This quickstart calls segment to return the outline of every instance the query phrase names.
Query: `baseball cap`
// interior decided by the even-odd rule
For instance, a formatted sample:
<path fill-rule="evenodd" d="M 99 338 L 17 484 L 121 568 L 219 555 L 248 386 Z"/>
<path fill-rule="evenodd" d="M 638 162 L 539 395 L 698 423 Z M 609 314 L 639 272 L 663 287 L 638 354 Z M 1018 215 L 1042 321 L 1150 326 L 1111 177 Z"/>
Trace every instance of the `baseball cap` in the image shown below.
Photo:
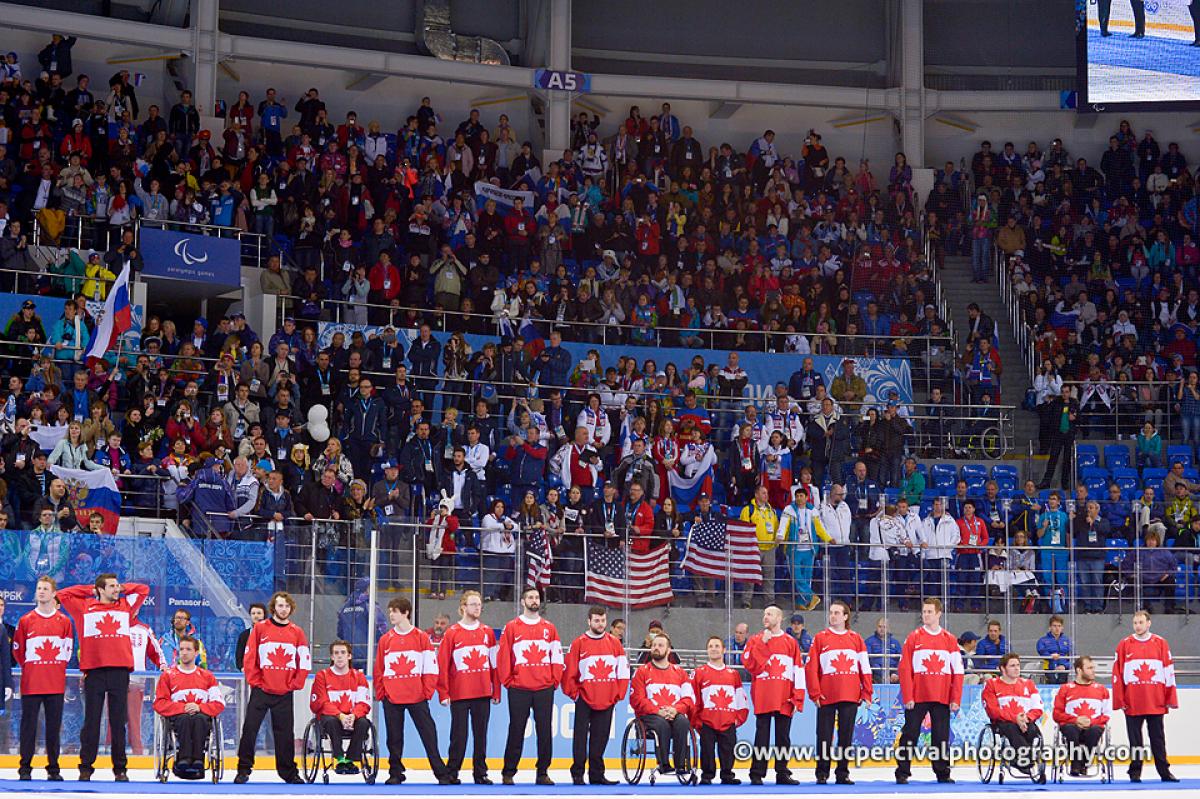
<path fill-rule="evenodd" d="M 967 631 L 960 635 L 958 639 L 959 643 L 967 643 L 979 640 L 979 636 L 972 631 Z"/>
<path fill-rule="evenodd" d="M 656 619 L 651 621 L 648 626 L 648 630 L 657 629 L 664 629 L 661 621 Z"/>
<path fill-rule="evenodd" d="M 398 468 L 398 464 L 391 460 L 385 460 L 380 467 L 384 470 L 392 468 Z"/>
<path fill-rule="evenodd" d="M 22 305 L 22 309 L 36 309 L 36 304 L 31 300 L 25 300 Z"/>
<path fill-rule="evenodd" d="M 793 614 L 790 618 L 790 623 L 799 623 L 803 624 L 804 620 L 802 615 L 797 613 L 798 614 Z"/>

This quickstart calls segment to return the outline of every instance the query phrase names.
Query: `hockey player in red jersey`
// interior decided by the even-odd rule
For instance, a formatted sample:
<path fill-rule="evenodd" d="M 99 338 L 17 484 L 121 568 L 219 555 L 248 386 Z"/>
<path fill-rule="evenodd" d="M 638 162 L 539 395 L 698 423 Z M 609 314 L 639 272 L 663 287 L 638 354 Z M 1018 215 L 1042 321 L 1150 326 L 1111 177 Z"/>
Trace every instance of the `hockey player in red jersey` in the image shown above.
<path fill-rule="evenodd" d="M 491 785 L 487 764 L 487 742 L 491 703 L 499 704 L 500 686 L 496 665 L 496 642 L 493 629 L 481 622 L 483 603 L 479 591 L 467 590 L 461 595 L 459 605 L 460 621 L 448 628 L 438 649 L 438 691 L 442 705 L 449 705 L 451 717 L 450 738 L 447 762 L 447 774 L 456 783 L 465 755 L 469 727 L 473 743 L 473 776 L 475 784 Z"/>
<path fill-rule="evenodd" d="M 58 762 L 66 680 L 66 670 L 73 651 L 73 630 L 70 620 L 57 609 L 55 597 L 57 586 L 52 577 L 44 576 L 38 579 L 35 590 L 36 607 L 20 618 L 13 637 L 14 660 L 21 669 L 21 706 L 19 780 L 31 781 L 33 755 L 36 747 L 39 710 L 44 710 L 48 781 L 62 781 Z"/>
<path fill-rule="evenodd" d="M 1018 654 L 1010 652 L 1001 656 L 999 662 L 999 675 L 990 679 L 985 683 L 981 696 L 987 716 L 997 730 L 1016 751 L 1015 768 L 1028 773 L 1033 767 L 1033 747 L 1041 738 L 1037 722 L 1044 712 L 1041 695 L 1033 681 L 1021 676 L 1021 662 Z"/>
<path fill-rule="evenodd" d="M 239 743 L 237 773 L 234 780 L 236 784 L 246 784 L 254 765 L 257 734 L 269 711 L 271 718 L 277 774 L 287 783 L 296 784 L 303 782 L 296 765 L 293 747 L 285 745 L 294 738 L 294 692 L 305 686 L 312 661 L 307 639 L 302 629 L 291 621 L 296 605 L 289 593 L 276 592 L 269 603 L 270 616 L 252 627 L 242 665 L 250 692 Z"/>
<path fill-rule="evenodd" d="M 73 619 L 79 638 L 79 664 L 85 676 L 83 684 L 85 714 L 80 736 L 80 781 L 91 780 L 98 750 L 102 709 L 107 703 L 113 769 L 116 781 L 127 782 L 126 729 L 130 673 L 135 666 L 129 629 L 150 592 L 147 586 L 134 583 L 122 585 L 114 574 L 100 574 L 93 586 L 77 585 L 60 590 L 56 595 L 63 608 Z"/>
<path fill-rule="evenodd" d="M 1095 681 L 1095 664 L 1092 658 L 1085 655 L 1077 658 L 1074 663 L 1075 680 L 1061 686 L 1056 693 L 1053 708 L 1053 719 L 1067 743 L 1070 760 L 1070 777 L 1084 776 L 1094 750 L 1101 740 L 1112 711 L 1110 695 L 1106 687 Z"/>
<path fill-rule="evenodd" d="M 562 687 L 564 694 L 575 702 L 575 713 L 571 775 L 574 785 L 584 785 L 585 765 L 589 770 L 590 783 L 596 785 L 614 785 L 618 783 L 605 777 L 604 752 L 610 734 L 614 705 L 626 696 L 630 679 L 628 659 L 621 641 L 607 632 L 607 611 L 599 605 L 589 608 L 587 630 L 572 642 L 565 659 Z"/>
<path fill-rule="evenodd" d="M 902 648 L 898 670 L 905 715 L 903 727 L 897 746 L 895 779 L 898 784 L 907 784 L 911 773 L 911 749 L 916 744 L 925 715 L 930 717 L 933 770 L 939 783 L 953 783 L 947 758 L 950 733 L 950 715 L 960 707 L 964 677 L 964 670 L 957 639 L 940 625 L 943 607 L 938 598 L 925 598 L 922 603 L 922 626 L 910 633 Z"/>
<path fill-rule="evenodd" d="M 794 712 L 803 708 L 805 687 L 805 675 L 800 648 L 796 639 L 782 628 L 783 612 L 778 605 L 768 604 L 763 613 L 763 631 L 748 639 L 743 654 L 743 663 L 751 678 L 751 698 L 756 717 L 755 752 L 772 745 L 772 728 L 774 728 L 774 747 L 786 748 L 791 746 L 790 729 Z M 776 758 L 776 785 L 798 785 L 798 781 L 791 775 L 786 758 Z M 750 771 L 751 784 L 761 785 L 767 771 L 768 761 L 764 758 L 754 757 Z"/>
<path fill-rule="evenodd" d="M 362 671 L 351 666 L 351 645 L 343 640 L 336 640 L 329 645 L 331 665 L 316 674 L 310 693 L 309 708 L 317 718 L 323 732 L 331 741 L 336 774 L 358 774 L 364 742 L 369 728 L 368 716 L 371 710 L 371 696 L 366 678 Z M 349 736 L 349 748 L 344 742 Z"/>
<path fill-rule="evenodd" d="M 1146 727 L 1156 770 L 1163 782 L 1179 782 L 1170 771 L 1164 733 L 1164 718 L 1170 709 L 1178 708 L 1178 702 L 1173 661 L 1166 640 L 1150 632 L 1151 620 L 1148 611 L 1138 610 L 1132 616 L 1133 633 L 1118 644 L 1113 668 L 1112 706 L 1114 710 L 1124 710 L 1129 743 L 1135 750 L 1144 748 L 1142 728 Z M 1128 772 L 1131 782 L 1141 783 L 1143 756 L 1136 756 L 1131 760 Z"/>
<path fill-rule="evenodd" d="M 522 593 L 522 613 L 504 627 L 497 649 L 497 671 L 501 682 L 508 690 L 509 723 L 502 775 L 504 784 L 513 785 L 523 747 L 525 728 L 532 710 L 537 741 L 536 783 L 540 785 L 553 785 L 548 773 L 552 756 L 552 732 L 551 719 L 554 709 L 554 694 L 562 680 L 564 661 L 560 638 L 554 625 L 540 617 L 541 590 L 531 586 Z"/>
<path fill-rule="evenodd" d="M 425 750 L 432 771 L 439 784 L 458 784 L 457 778 L 450 779 L 438 748 L 437 731 L 429 711 L 428 700 L 433 697 L 438 682 L 438 664 L 435 650 L 428 634 L 412 624 L 412 603 L 405 597 L 396 597 L 388 603 L 388 618 L 391 628 L 379 639 L 373 671 L 376 699 L 382 701 L 387 732 L 389 770 L 388 785 L 396 785 L 405 782 L 405 768 L 402 761 L 404 745 L 404 722 L 406 713 L 411 717 Z"/>
<path fill-rule="evenodd" d="M 718 636 L 710 636 L 706 644 L 707 662 L 696 669 L 692 678 L 696 709 L 692 716 L 692 725 L 699 729 L 700 745 L 701 785 L 710 785 L 716 775 L 718 754 L 721 768 L 720 781 L 722 785 L 738 785 L 742 783 L 734 774 L 736 729 L 748 719 L 748 700 L 738 671 L 725 663 L 725 642 Z"/>
<path fill-rule="evenodd" d="M 808 654 L 805 685 L 808 696 L 817 706 L 817 739 L 818 755 L 816 771 L 816 784 L 826 784 L 829 776 L 835 721 L 837 728 L 837 746 L 843 754 L 838 761 L 835 777 L 837 784 L 850 785 L 848 752 L 852 746 L 855 718 L 860 704 L 870 702 L 873 694 L 872 673 L 864 641 L 859 634 L 849 629 L 850 607 L 844 600 L 833 600 L 828 609 L 828 628 L 815 635 Z"/>
<path fill-rule="evenodd" d="M 650 647 L 650 660 L 638 668 L 632 679 L 630 703 L 631 708 L 648 731 L 655 736 L 658 766 L 661 773 L 670 774 L 676 769 L 689 770 L 691 765 L 686 762 L 689 735 L 690 719 L 695 707 L 695 696 L 692 682 L 683 668 L 670 662 L 671 646 L 669 638 L 661 632 L 653 638 Z"/>
<path fill-rule="evenodd" d="M 219 715 L 225 707 L 219 686 L 211 673 L 195 664 L 200 649 L 198 641 L 189 635 L 182 635 L 177 640 L 177 663 L 158 678 L 153 706 L 156 713 L 165 718 L 177 740 L 177 753 L 173 769 L 175 774 L 184 779 L 201 779 L 204 775 L 204 751 L 212 728 L 211 720 Z"/>

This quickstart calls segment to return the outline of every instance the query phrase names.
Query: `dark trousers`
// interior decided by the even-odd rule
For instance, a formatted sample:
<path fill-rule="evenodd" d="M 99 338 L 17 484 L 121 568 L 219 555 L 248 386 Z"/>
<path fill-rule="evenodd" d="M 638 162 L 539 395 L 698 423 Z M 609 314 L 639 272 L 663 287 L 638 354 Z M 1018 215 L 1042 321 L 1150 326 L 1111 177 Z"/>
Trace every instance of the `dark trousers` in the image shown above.
<path fill-rule="evenodd" d="M 776 713 L 755 714 L 755 731 L 754 746 L 756 750 L 771 746 L 782 748 L 791 747 L 790 733 L 792 716 Z M 763 779 L 767 773 L 768 760 L 759 757 L 756 751 L 750 768 L 749 777 Z M 776 780 L 792 776 L 786 759 L 775 758 Z M 772 729 L 775 735 L 772 742 Z"/>
<path fill-rule="evenodd" d="M 948 704 L 926 702 L 915 704 L 914 709 L 905 709 L 905 718 L 897 749 L 897 767 L 895 773 L 897 777 L 911 777 L 911 750 L 918 740 L 925 715 L 929 714 L 931 725 L 931 744 L 935 751 L 930 756 L 933 770 L 938 779 L 947 779 L 950 775 L 950 764 L 946 757 L 950 731 L 950 709 Z"/>
<path fill-rule="evenodd" d="M 176 736 L 177 747 L 176 762 L 181 763 L 187 761 L 203 762 L 205 749 L 209 733 L 212 728 L 212 717 L 199 712 L 194 714 L 183 713 L 167 719 L 172 733 Z"/>
<path fill-rule="evenodd" d="M 1067 491 L 1070 487 L 1072 474 L 1074 452 L 1074 435 L 1064 435 L 1057 433 L 1052 436 L 1047 467 L 1041 482 L 1041 486 L 1049 487 L 1060 459 L 1062 460 L 1062 466 L 1060 487 Z"/>
<path fill-rule="evenodd" d="M 586 764 L 590 779 L 593 783 L 603 779 L 605 774 L 604 755 L 606 744 L 610 734 L 613 714 L 613 707 L 600 710 L 593 709 L 584 700 L 580 699 L 575 702 L 575 709 L 571 774 L 573 779 L 583 779 Z"/>
<path fill-rule="evenodd" d="M 446 766 L 439 753 L 437 734 L 429 709 L 427 700 L 408 704 L 396 704 L 385 700 L 383 705 L 387 736 L 387 743 L 389 763 L 389 775 L 403 777 L 405 773 L 403 762 L 405 712 L 411 717 L 424 748 L 434 776 L 440 780 L 446 773 Z"/>
<path fill-rule="evenodd" d="M 465 756 L 469 726 L 473 742 L 473 775 L 476 780 L 486 777 L 488 772 L 486 760 L 487 750 L 488 724 L 491 710 L 490 697 L 458 700 L 450 703 L 451 720 L 450 739 L 447 762 L 448 776 L 457 777 Z"/>
<path fill-rule="evenodd" d="M 532 711 L 537 742 L 537 753 L 536 774 L 547 774 L 552 758 L 552 728 L 551 723 L 554 706 L 554 688 L 548 688 L 534 691 L 510 687 L 508 691 L 509 724 L 502 771 L 502 776 L 512 777 L 516 775 L 523 748 L 525 728 Z"/>
<path fill-rule="evenodd" d="M 854 725 L 858 707 L 857 702 L 846 701 L 818 706 L 816 731 L 818 752 L 817 763 L 815 774 L 818 779 L 827 779 L 829 775 L 834 743 L 834 729 L 836 721 L 837 733 L 837 747 L 840 751 L 836 769 L 836 777 L 841 780 L 849 777 L 849 750 L 853 743 Z"/>
<path fill-rule="evenodd" d="M 686 761 L 687 757 L 690 723 L 687 717 L 681 714 L 669 721 L 661 716 L 656 715 L 643 715 L 638 717 L 647 730 L 648 734 L 655 736 L 655 751 L 658 765 L 663 771 L 671 768 L 686 769 L 691 766 Z"/>
<path fill-rule="evenodd" d="M 1098 0 L 1098 17 L 1100 28 L 1102 33 L 1107 33 L 1111 11 L 1111 4 L 1112 0 Z"/>
<path fill-rule="evenodd" d="M 1129 745 L 1135 750 L 1144 747 L 1144 739 L 1142 729 L 1144 723 L 1150 740 L 1150 747 L 1156 770 L 1161 778 L 1169 774 L 1170 766 L 1168 761 L 1163 722 L 1164 715 L 1133 716 L 1125 714 Z M 1143 765 L 1143 757 L 1141 753 L 1135 753 L 1130 763 L 1128 774 L 1132 777 L 1140 777 Z"/>
<path fill-rule="evenodd" d="M 98 751 L 102 711 L 107 703 L 111 748 L 111 755 L 114 773 L 125 773 L 127 764 L 126 740 L 127 704 L 130 670 L 120 667 L 106 667 L 88 670 L 83 686 L 85 709 L 83 726 L 80 732 L 80 772 L 90 774 L 93 770 Z"/>
<path fill-rule="evenodd" d="M 47 774 L 59 774 L 59 765 L 58 761 L 64 702 L 64 694 L 21 694 L 21 710 L 19 752 L 20 756 L 19 769 L 20 773 L 30 773 L 37 740 L 37 726 L 39 710 L 44 708 L 45 718 L 45 739 L 47 759 Z"/>
<path fill-rule="evenodd" d="M 1145 7 L 1144 0 L 1130 0 L 1135 23 L 1135 35 L 1140 35 L 1145 33 Z"/>
<path fill-rule="evenodd" d="M 1086 768 L 1092 757 L 1092 753 L 1103 737 L 1104 727 L 1090 726 L 1082 729 L 1074 724 L 1066 724 L 1059 727 L 1061 733 L 1068 746 L 1068 751 L 1071 756 L 1071 768 L 1075 770 L 1082 770 Z"/>
<path fill-rule="evenodd" d="M 334 760 L 340 760 L 344 757 L 356 763 L 362 759 L 363 743 L 368 731 L 368 720 L 364 717 L 355 719 L 350 730 L 346 730 L 338 716 L 325 715 L 320 717 L 320 726 L 323 734 L 330 739 Z M 343 743 L 348 731 L 350 742 L 348 751 Z"/>
<path fill-rule="evenodd" d="M 735 726 L 722 730 L 717 730 L 707 725 L 702 725 L 699 732 L 700 749 L 701 779 L 712 780 L 716 773 L 718 756 L 720 763 L 720 777 L 723 783 L 735 779 L 734 768 L 734 747 L 737 739 Z"/>
<path fill-rule="evenodd" d="M 253 771 L 257 734 L 269 711 L 271 718 L 271 729 L 275 746 L 276 771 L 281 778 L 287 780 L 298 775 L 294 752 L 294 713 L 292 691 L 281 695 L 270 694 L 255 686 L 251 691 L 246 707 L 244 723 L 238 747 L 238 774 L 248 775 Z"/>
<path fill-rule="evenodd" d="M 1008 721 L 998 721 L 994 723 L 996 729 L 1003 737 L 1017 752 L 1015 765 L 1019 768 L 1026 769 L 1032 765 L 1031 759 L 1031 748 L 1040 738 L 1037 725 L 1033 723 L 1027 724 L 1026 730 L 1022 731 L 1017 723 Z"/>
<path fill-rule="evenodd" d="M 1194 31 L 1194 39 L 1200 43 L 1200 4 L 1195 3 L 1193 2 L 1189 7 L 1189 11 L 1192 19 Z"/>

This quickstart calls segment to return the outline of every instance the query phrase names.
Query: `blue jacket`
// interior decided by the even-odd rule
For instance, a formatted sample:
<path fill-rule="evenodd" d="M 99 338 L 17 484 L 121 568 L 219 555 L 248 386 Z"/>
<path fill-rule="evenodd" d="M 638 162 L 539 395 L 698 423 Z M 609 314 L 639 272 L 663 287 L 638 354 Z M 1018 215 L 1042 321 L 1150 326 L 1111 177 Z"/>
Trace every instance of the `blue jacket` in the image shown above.
<path fill-rule="evenodd" d="M 998 669 L 999 657 L 1009 651 L 1005 636 L 1001 634 L 998 641 L 994 643 L 986 635 L 978 641 L 974 658 L 977 668 L 992 671 Z"/>
<path fill-rule="evenodd" d="M 564 348 L 551 346 L 544 349 L 532 366 L 537 373 L 540 384 L 544 387 L 551 387 L 566 388 L 567 380 L 571 368 L 572 360 L 570 353 Z"/>
<path fill-rule="evenodd" d="M 505 447 L 504 458 L 509 464 L 509 481 L 515 485 L 528 485 L 539 484 L 544 476 L 547 463 L 548 452 L 547 448 L 539 444 L 531 448 L 542 455 L 540 459 L 529 453 L 524 445 L 516 447 Z"/>
<path fill-rule="evenodd" d="M 1048 631 L 1036 642 L 1036 650 L 1039 655 L 1047 658 L 1046 668 L 1050 669 L 1067 671 L 1071 670 L 1071 656 L 1072 647 L 1070 639 L 1064 633 L 1056 640 Z M 1060 657 L 1051 664 L 1049 657 L 1057 653 Z"/>
<path fill-rule="evenodd" d="M 191 502 L 193 526 L 193 534 L 198 534 L 211 529 L 216 532 L 228 532 L 232 527 L 232 521 L 225 514 L 236 509 L 237 505 L 233 490 L 223 476 L 217 472 L 213 466 L 207 466 L 202 469 L 189 481 L 177 488 L 177 498 L 181 508 Z"/>
<path fill-rule="evenodd" d="M 813 638 L 807 629 L 802 630 L 800 635 L 798 637 L 788 629 L 788 634 L 796 639 L 802 652 L 807 653 L 811 647 Z"/>
<path fill-rule="evenodd" d="M 861 483 L 853 476 L 846 483 L 846 495 L 845 500 L 853 516 L 857 517 L 864 516 L 873 516 L 878 510 L 880 505 L 881 493 L 877 484 L 868 478 Z M 865 500 L 865 507 L 861 500 Z"/>
<path fill-rule="evenodd" d="M 374 396 L 364 401 L 356 388 L 355 397 L 345 402 L 345 410 L 343 435 L 349 439 L 375 444 L 383 442 L 387 416 L 386 404 L 380 397 Z"/>
<path fill-rule="evenodd" d="M 359 589 L 354 595 L 350 596 L 338 613 L 337 637 L 351 643 L 354 660 L 361 666 L 366 659 L 366 649 L 369 636 L 370 612 L 368 591 Z M 374 620 L 375 628 L 375 640 L 378 641 L 386 631 L 386 625 L 381 607 L 377 606 Z"/>
<path fill-rule="evenodd" d="M 898 667 L 901 650 L 901 645 L 897 639 L 889 633 L 884 641 L 877 633 L 874 633 L 864 641 L 873 673 L 873 679 L 881 682 L 884 670 L 888 666 L 894 673 Z"/>
<path fill-rule="evenodd" d="M 441 344 L 431 337 L 427 344 L 422 343 L 419 338 L 413 341 L 407 354 L 412 370 L 411 374 L 419 376 L 437 376 L 438 362 L 441 355 Z M 433 387 L 428 385 L 426 389 Z"/>

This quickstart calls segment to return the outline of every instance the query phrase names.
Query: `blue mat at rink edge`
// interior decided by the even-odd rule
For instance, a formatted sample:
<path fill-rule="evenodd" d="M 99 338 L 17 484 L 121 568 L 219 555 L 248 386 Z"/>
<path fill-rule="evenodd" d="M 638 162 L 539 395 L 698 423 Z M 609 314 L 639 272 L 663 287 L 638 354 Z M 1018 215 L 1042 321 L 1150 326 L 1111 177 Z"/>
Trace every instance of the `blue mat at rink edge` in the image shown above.
<path fill-rule="evenodd" d="M 253 782 L 244 785 L 203 783 L 138 781 L 122 784 L 98 782 L 100 771 L 90 783 L 0 780 L 0 793 L 69 793 L 137 795 L 163 794 L 304 796 L 309 795 L 356 795 L 379 794 L 413 796 L 486 796 L 490 795 L 547 796 L 558 794 L 621 796 L 676 795 L 699 792 L 715 795 L 747 792 L 761 794 L 815 794 L 920 796 L 935 789 L 938 793 L 1057 792 L 1079 792 L 1200 791 L 1200 779 L 1184 779 L 1174 784 L 1161 784 L 1150 767 L 1141 785 L 1133 786 L 1120 773 L 1113 784 L 1102 784 L 1097 780 L 1075 780 L 1060 784 L 1035 785 L 1026 780 L 1015 780 L 1002 784 L 983 785 L 964 773 L 954 785 L 939 785 L 932 779 L 914 779 L 905 787 L 896 786 L 885 771 L 879 769 L 880 777 L 886 773 L 889 778 L 876 781 L 859 780 L 853 787 L 821 786 L 802 781 L 800 786 L 776 786 L 768 782 L 762 786 L 683 786 L 673 779 L 665 779 L 652 787 L 645 784 L 606 787 L 565 785 L 539 786 L 530 784 L 509 786 L 483 786 L 467 785 L 442 787 L 430 784 L 409 784 L 397 786 L 369 785 L 362 783 L 298 785 Z"/>

